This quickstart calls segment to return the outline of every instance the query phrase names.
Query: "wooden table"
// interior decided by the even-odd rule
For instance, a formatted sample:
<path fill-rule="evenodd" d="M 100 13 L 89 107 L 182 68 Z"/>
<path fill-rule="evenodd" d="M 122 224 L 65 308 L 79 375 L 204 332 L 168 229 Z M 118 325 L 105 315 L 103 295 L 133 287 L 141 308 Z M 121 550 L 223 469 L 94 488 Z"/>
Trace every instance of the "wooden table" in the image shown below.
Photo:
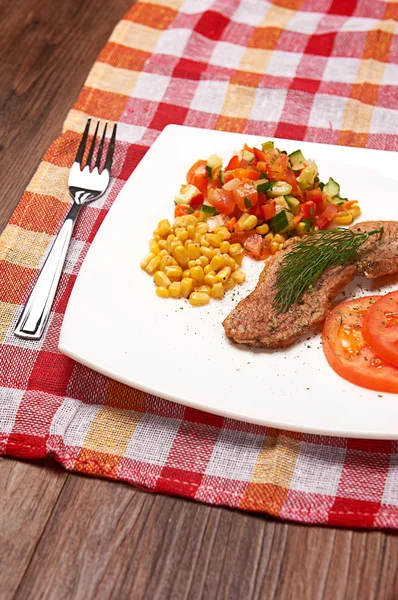
<path fill-rule="evenodd" d="M 353 531 L 289 524 L 264 517 L 204 505 L 176 498 L 141 492 L 127 485 L 67 473 L 51 461 L 23 462 L 4 457 L 0 462 L 1 521 L 0 526 L 0 598 L 6 600 L 82 599 L 207 599 L 263 598 L 328 599 L 352 598 L 390 600 L 398 597 L 398 537 L 393 534 Z M 117 22 L 133 0 L 0 0 L 1 27 L 0 46 L 1 113 L 0 166 L 1 177 L 0 228 L 4 227 L 49 144 L 61 131 L 62 124 L 100 50 Z"/>

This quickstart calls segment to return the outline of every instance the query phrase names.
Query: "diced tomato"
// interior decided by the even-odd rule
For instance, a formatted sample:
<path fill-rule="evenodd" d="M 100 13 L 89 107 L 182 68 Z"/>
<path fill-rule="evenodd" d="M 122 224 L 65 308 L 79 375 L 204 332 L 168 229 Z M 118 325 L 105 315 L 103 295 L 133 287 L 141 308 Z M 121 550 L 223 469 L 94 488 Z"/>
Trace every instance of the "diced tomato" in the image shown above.
<path fill-rule="evenodd" d="M 300 204 L 299 209 L 302 214 L 304 218 L 311 218 L 315 217 L 316 213 L 316 204 L 312 201 L 308 201 L 303 204 Z"/>
<path fill-rule="evenodd" d="M 329 224 L 329 222 L 326 218 L 321 215 L 316 215 L 314 219 L 314 224 L 319 230 L 323 230 L 327 228 Z"/>
<path fill-rule="evenodd" d="M 235 169 L 239 167 L 240 160 L 238 155 L 234 155 L 230 160 L 225 170 L 227 171 Z"/>
<path fill-rule="evenodd" d="M 288 160 L 288 156 L 284 154 L 280 154 L 279 156 L 276 155 L 271 157 L 271 160 L 267 164 L 266 174 L 269 180 L 272 181 L 284 180 L 286 176 Z"/>
<path fill-rule="evenodd" d="M 331 312 L 326 320 L 322 336 L 325 355 L 331 367 L 341 376 L 352 383 L 366 388 L 383 392 L 398 393 L 398 369 L 382 359 L 366 344 L 363 336 L 365 315 L 378 300 L 380 296 L 369 296 L 348 301 L 339 305 Z"/>
<path fill-rule="evenodd" d="M 250 232 L 250 234 L 247 238 L 243 245 L 245 249 L 254 257 L 258 257 L 260 256 L 263 244 L 263 237 L 259 234 L 254 232 Z"/>
<path fill-rule="evenodd" d="M 236 186 L 232 192 L 234 196 L 236 203 L 240 210 L 244 211 L 254 206 L 258 201 L 258 194 L 257 190 L 251 181 L 246 180 Z"/>
<path fill-rule="evenodd" d="M 235 205 L 235 200 L 233 195 L 231 191 L 228 191 L 222 188 L 210 188 L 208 194 L 208 200 L 217 211 L 223 214 L 229 215 L 234 211 Z"/>
<path fill-rule="evenodd" d="M 201 194 L 198 194 L 191 199 L 190 202 L 190 206 L 195 210 L 202 206 L 204 201 L 204 196 L 201 192 Z"/>
<path fill-rule="evenodd" d="M 253 148 L 249 147 L 246 143 L 244 145 L 244 149 L 250 152 L 253 152 Z"/>
<path fill-rule="evenodd" d="M 398 337 L 398 292 L 396 291 L 380 297 L 368 310 L 365 317 L 363 331 L 363 336 L 366 342 L 375 353 L 384 360 L 398 368 L 398 347 L 397 343 Z"/>
<path fill-rule="evenodd" d="M 306 201 L 311 201 L 315 203 L 315 204 L 322 203 L 323 199 L 322 191 L 318 188 L 309 190 L 305 191 Z"/>
<path fill-rule="evenodd" d="M 281 176 L 281 180 L 286 182 L 290 184 L 292 188 L 291 194 L 296 197 L 297 196 L 301 197 L 302 199 L 302 194 L 301 190 L 299 190 L 298 184 L 294 173 L 291 169 L 287 168 L 286 172 L 282 175 Z"/>
<path fill-rule="evenodd" d="M 203 193 L 206 191 L 208 182 L 208 174 L 206 168 L 207 162 L 204 160 L 198 160 L 189 170 L 186 177 L 187 179 L 187 183 L 195 186 Z"/>
<path fill-rule="evenodd" d="M 253 207 L 248 210 L 249 213 L 256 216 L 258 220 L 262 220 L 263 219 L 262 204 L 261 205 L 258 201 Z"/>
<path fill-rule="evenodd" d="M 242 179 L 258 180 L 260 177 L 260 172 L 249 168 L 247 169 L 237 168 L 230 171 L 224 172 L 223 179 L 225 183 L 235 178 Z"/>
<path fill-rule="evenodd" d="M 322 216 L 330 222 L 334 218 L 338 211 L 337 207 L 336 206 L 332 204 L 328 204 L 322 214 Z"/>
<path fill-rule="evenodd" d="M 257 161 L 262 161 L 265 163 L 268 161 L 269 157 L 265 152 L 254 147 L 253 148 L 253 152 Z"/>
<path fill-rule="evenodd" d="M 270 220 L 276 213 L 276 205 L 275 201 L 271 201 L 263 206 L 262 207 L 262 211 L 265 222 L 266 221 Z"/>
<path fill-rule="evenodd" d="M 177 217 L 187 215 L 192 213 L 192 209 L 191 209 L 187 206 L 179 204 L 180 205 L 176 205 L 174 213 L 174 216 Z"/>

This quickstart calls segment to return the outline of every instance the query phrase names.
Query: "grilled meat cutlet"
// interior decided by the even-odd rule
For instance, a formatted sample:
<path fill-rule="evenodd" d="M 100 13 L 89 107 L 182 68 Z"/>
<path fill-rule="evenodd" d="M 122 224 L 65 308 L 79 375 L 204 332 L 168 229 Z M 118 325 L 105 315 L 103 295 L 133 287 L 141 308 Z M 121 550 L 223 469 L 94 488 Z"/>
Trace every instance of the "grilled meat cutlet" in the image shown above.
<path fill-rule="evenodd" d="M 283 258 L 300 238 L 292 238 L 286 242 L 282 250 L 268 260 L 255 289 L 249 296 L 241 301 L 226 318 L 223 323 L 226 335 L 236 341 L 250 346 L 274 349 L 286 347 L 292 344 L 303 335 L 311 333 L 321 325 L 332 308 L 333 299 L 352 281 L 357 274 L 371 278 L 398 272 L 398 222 L 369 221 L 354 225 L 350 228 L 356 232 L 370 231 L 384 227 L 383 233 L 371 236 L 359 250 L 355 264 L 327 268 L 310 291 L 304 292 L 299 301 L 290 306 L 286 312 L 278 314 L 274 306 L 276 278 Z"/>

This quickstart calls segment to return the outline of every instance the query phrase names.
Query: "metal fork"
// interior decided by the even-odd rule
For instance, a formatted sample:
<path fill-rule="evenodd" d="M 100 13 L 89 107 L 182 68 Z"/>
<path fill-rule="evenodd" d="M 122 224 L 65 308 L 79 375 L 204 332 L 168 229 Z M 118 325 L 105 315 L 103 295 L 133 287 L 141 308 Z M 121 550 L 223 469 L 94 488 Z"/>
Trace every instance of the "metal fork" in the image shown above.
<path fill-rule="evenodd" d="M 14 332 L 20 338 L 37 340 L 41 338 L 49 316 L 59 282 L 75 223 L 83 205 L 91 202 L 101 197 L 109 186 L 111 169 L 117 128 L 116 124 L 114 125 L 103 169 L 100 172 L 101 160 L 104 148 L 107 123 L 105 123 L 94 166 L 91 166 L 95 150 L 100 123 L 98 120 L 84 169 L 82 165 L 90 127 L 91 119 L 88 119 L 76 156 L 69 175 L 68 185 L 69 193 L 73 200 L 73 204 L 54 242 L 43 266 L 33 289 L 21 314 Z"/>

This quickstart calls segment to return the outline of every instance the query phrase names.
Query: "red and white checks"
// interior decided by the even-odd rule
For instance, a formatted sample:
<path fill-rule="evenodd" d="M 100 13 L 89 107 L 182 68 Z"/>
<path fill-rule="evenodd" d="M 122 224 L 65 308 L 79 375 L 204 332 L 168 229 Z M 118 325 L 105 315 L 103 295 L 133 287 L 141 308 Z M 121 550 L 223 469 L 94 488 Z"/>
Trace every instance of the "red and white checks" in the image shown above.
<path fill-rule="evenodd" d="M 296 521 L 371 528 L 398 528 L 398 441 L 379 442 L 331 438 L 280 431 L 213 416 L 159 399 L 111 380 L 84 367 L 59 353 L 57 342 L 68 297 L 89 246 L 118 192 L 159 132 L 170 123 L 327 143 L 398 150 L 398 4 L 394 2 L 363 0 L 157 0 L 137 3 L 117 26 L 92 69 L 76 103 L 66 119 L 63 135 L 52 144 L 0 238 L 0 452 L 31 459 L 51 455 L 67 469 L 128 482 L 151 490 L 190 497 L 199 501 L 262 512 Z M 87 115 L 120 121 L 112 187 L 101 200 L 88 206 L 77 225 L 47 334 L 39 343 L 19 340 L 12 335 L 20 308 L 28 296 L 49 245 L 67 211 L 66 182 Z"/>

